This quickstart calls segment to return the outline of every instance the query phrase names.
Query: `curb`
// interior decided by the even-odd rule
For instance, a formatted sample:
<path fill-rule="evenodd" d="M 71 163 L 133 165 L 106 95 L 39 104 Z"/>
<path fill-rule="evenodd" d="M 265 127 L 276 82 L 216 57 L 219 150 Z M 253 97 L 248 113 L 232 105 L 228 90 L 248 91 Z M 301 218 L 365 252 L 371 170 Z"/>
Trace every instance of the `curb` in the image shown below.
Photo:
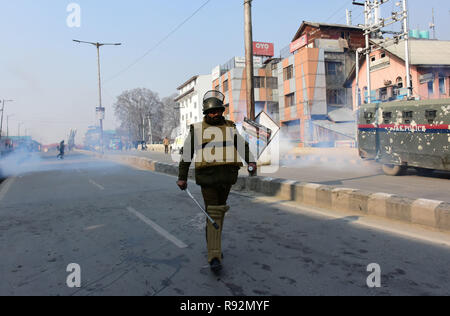
<path fill-rule="evenodd" d="M 317 184 L 307 183 L 289 180 L 264 177 L 240 177 L 232 189 L 236 191 L 252 191 L 283 200 L 314 207 L 336 211 L 348 211 L 362 214 L 388 218 L 393 220 L 435 228 L 444 231 L 450 231 L 450 203 L 440 201 L 421 199 L 414 199 L 383 193 L 373 193 L 355 189 L 339 188 Z M 151 171 L 178 176 L 178 164 L 159 163 L 146 158 L 131 156 L 113 156 L 78 150 L 79 152 L 114 161 L 122 162 Z M 190 169 L 188 178 L 195 179 L 194 170 Z"/>

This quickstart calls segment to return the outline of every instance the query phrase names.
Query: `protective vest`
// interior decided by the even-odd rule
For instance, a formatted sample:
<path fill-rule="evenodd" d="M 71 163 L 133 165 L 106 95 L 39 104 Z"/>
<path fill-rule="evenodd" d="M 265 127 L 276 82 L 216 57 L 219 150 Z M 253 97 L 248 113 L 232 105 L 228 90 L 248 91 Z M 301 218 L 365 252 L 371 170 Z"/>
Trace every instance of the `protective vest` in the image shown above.
<path fill-rule="evenodd" d="M 215 166 L 232 165 L 230 166 L 242 167 L 243 165 L 236 149 L 235 144 L 235 136 L 237 132 L 235 125 L 232 121 L 225 121 L 225 124 L 221 125 L 210 125 L 204 121 L 199 123 L 193 124 L 194 130 L 195 165 L 195 169 L 200 169 Z"/>

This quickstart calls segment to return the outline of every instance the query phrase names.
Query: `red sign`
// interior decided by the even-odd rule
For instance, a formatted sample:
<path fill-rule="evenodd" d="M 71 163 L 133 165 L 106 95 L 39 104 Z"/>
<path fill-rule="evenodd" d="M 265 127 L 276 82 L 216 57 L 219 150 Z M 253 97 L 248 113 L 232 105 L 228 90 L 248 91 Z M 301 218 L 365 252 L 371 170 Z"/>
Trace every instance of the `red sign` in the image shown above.
<path fill-rule="evenodd" d="M 307 45 L 308 43 L 307 33 L 295 41 L 290 44 L 290 52 L 292 53 Z"/>
<path fill-rule="evenodd" d="M 253 42 L 253 51 L 255 56 L 264 56 L 273 57 L 274 55 L 274 45 L 273 43 Z"/>

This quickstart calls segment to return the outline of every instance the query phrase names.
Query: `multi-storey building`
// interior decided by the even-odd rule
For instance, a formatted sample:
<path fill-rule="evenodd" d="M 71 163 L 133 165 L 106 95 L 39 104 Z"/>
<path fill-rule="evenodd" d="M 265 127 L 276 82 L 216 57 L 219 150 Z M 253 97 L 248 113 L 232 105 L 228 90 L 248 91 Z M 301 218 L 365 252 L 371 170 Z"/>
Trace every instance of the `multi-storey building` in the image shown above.
<path fill-rule="evenodd" d="M 292 41 L 287 51 L 282 51 L 282 60 L 278 65 L 278 77 L 279 107 L 280 121 L 283 135 L 293 143 L 299 146 L 334 146 L 336 141 L 345 140 L 352 141 L 355 137 L 354 119 L 352 107 L 352 96 L 351 89 L 343 87 L 348 75 L 355 64 L 355 55 L 356 49 L 364 45 L 364 36 L 361 28 L 345 25 L 303 22 Z"/>
<path fill-rule="evenodd" d="M 225 113 L 227 118 L 241 124 L 247 115 L 246 86 L 246 80 L 247 78 L 245 64 L 245 58 L 241 57 L 235 57 L 222 66 L 217 66 L 212 72 L 212 88 L 225 94 L 225 102 L 227 109 Z M 279 118 L 278 101 L 279 101 L 278 90 L 277 65 L 279 59 L 261 57 L 256 55 L 254 58 L 254 80 L 255 102 L 255 115 L 258 115 L 262 110 L 271 116 L 274 121 L 278 122 Z"/>
<path fill-rule="evenodd" d="M 438 99 L 450 97 L 450 41 L 443 41 L 423 39 L 409 39 L 410 55 L 410 68 L 412 91 L 412 96 L 418 99 Z M 396 45 L 392 45 L 385 48 L 372 52 L 369 59 L 370 60 L 371 98 L 372 102 L 387 101 L 403 98 L 407 95 L 407 88 L 405 57 L 405 46 L 403 40 Z M 347 81 L 348 86 L 352 86 L 354 98 L 354 108 L 356 109 L 359 104 L 369 102 L 369 95 L 367 85 L 367 74 L 366 59 L 361 57 L 358 86 L 360 93 L 356 97 L 356 83 L 355 68 L 351 73 Z M 375 44 L 376 40 L 372 43 Z"/>
<path fill-rule="evenodd" d="M 175 100 L 179 107 L 180 111 L 180 128 L 179 135 L 186 135 L 190 124 L 198 122 L 203 119 L 202 106 L 204 94 L 211 89 L 211 75 L 196 75 L 177 88 L 179 95 Z"/>

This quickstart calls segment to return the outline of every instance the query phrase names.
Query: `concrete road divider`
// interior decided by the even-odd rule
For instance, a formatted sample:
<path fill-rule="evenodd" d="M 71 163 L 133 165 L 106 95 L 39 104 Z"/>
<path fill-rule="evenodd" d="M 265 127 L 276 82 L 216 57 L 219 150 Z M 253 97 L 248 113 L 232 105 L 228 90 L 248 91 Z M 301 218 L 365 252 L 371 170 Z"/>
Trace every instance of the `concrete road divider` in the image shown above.
<path fill-rule="evenodd" d="M 438 201 L 421 199 L 412 199 L 384 193 L 374 193 L 348 188 L 337 188 L 318 184 L 304 183 L 296 181 L 263 177 L 239 177 L 237 182 L 233 187 L 233 191 L 244 191 L 257 192 L 269 196 L 275 197 L 281 200 L 294 202 L 298 204 L 337 211 L 348 211 L 361 214 L 388 218 L 394 220 L 431 227 L 444 231 L 450 231 L 450 203 Z M 78 150 L 80 152 L 101 158 L 123 163 L 143 169 L 176 176 L 178 172 L 178 165 L 174 163 L 170 164 L 153 161 L 147 158 L 133 156 L 113 155 L 108 155 Z M 194 180 L 194 171 L 192 168 L 189 172 L 189 178 Z"/>

